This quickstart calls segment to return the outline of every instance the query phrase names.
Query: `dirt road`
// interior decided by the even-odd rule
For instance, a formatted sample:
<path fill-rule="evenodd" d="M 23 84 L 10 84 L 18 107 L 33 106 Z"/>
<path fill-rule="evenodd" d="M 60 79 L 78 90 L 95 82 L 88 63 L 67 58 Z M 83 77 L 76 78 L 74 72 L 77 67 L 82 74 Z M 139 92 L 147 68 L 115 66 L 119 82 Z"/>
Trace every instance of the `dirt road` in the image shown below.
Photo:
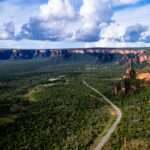
<path fill-rule="evenodd" d="M 122 117 L 122 113 L 120 109 L 121 108 L 119 108 L 114 104 L 110 101 L 112 100 L 110 100 L 99 91 L 90 85 L 85 81 L 83 81 L 83 83 L 84 85 L 98 94 L 114 109 L 116 113 L 117 117 L 113 124 L 112 125 L 108 130 L 105 135 L 101 138 L 94 150 L 101 150 L 105 145 L 108 141 L 112 134 L 115 130 L 120 122 Z"/>

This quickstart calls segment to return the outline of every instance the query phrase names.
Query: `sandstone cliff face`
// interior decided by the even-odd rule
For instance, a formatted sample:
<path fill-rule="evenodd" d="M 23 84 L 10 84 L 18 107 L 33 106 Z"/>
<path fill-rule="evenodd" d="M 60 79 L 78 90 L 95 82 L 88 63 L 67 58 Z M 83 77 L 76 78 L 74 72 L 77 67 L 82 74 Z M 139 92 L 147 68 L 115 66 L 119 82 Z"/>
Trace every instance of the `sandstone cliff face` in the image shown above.
<path fill-rule="evenodd" d="M 86 54 L 90 55 L 95 56 L 95 60 L 96 59 L 100 62 L 107 62 L 116 61 L 124 63 L 128 61 L 132 56 L 132 58 L 134 61 L 135 62 L 143 63 L 144 62 L 150 62 L 150 55 L 145 53 L 146 52 L 142 49 L 131 49 L 126 48 L 122 49 L 116 48 L 81 48 L 79 49 L 33 49 L 29 50 L 21 49 L 0 49 L 0 60 L 15 59 L 30 59 L 40 57 L 44 58 L 59 57 L 65 57 L 63 58 L 69 57 L 76 54 L 82 55 Z"/>
<path fill-rule="evenodd" d="M 138 57 L 139 62 L 141 63 L 146 62 L 150 62 L 150 54 L 146 54 L 142 53 L 144 54 L 140 54 Z"/>
<path fill-rule="evenodd" d="M 150 81 L 150 72 L 141 72 L 137 73 L 137 79 L 139 80 Z"/>

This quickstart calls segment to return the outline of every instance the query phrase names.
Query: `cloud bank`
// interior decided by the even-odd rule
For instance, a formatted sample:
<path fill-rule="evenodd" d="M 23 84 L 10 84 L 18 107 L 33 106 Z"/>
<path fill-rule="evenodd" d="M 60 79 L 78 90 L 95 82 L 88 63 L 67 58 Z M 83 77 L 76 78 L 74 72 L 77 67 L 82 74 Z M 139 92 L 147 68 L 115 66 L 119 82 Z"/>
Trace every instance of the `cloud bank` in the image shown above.
<path fill-rule="evenodd" d="M 7 23 L 6 23 L 0 26 L 0 40 L 13 39 L 15 39 L 15 27 L 13 23 L 14 22 L 9 22 Z"/>
<path fill-rule="evenodd" d="M 69 0 L 49 0 L 47 4 L 41 5 L 40 10 L 39 16 L 30 19 L 29 22 L 23 25 L 20 33 L 19 38 L 23 38 L 41 40 L 49 40 L 53 41 L 62 40 L 69 40 L 80 41 L 91 42 L 99 40 L 102 27 L 105 26 L 109 25 L 112 21 L 111 19 L 113 14 L 112 7 L 110 3 L 110 0 L 83 0 L 83 3 L 79 11 L 75 10 L 73 6 L 71 4 Z"/>
<path fill-rule="evenodd" d="M 138 43 L 136 42 L 150 43 L 150 21 L 146 20 L 144 21 L 140 18 L 145 18 L 149 9 L 150 9 L 150 5 L 144 6 L 141 8 L 136 8 L 128 9 L 129 4 L 131 6 L 136 4 L 140 2 L 140 0 L 78 0 L 75 2 L 72 0 L 49 0 L 43 4 L 41 4 L 41 0 L 38 0 L 39 6 L 38 11 L 34 11 L 34 16 L 30 16 L 23 21 L 23 23 L 18 26 L 16 31 L 16 24 L 11 21 L 7 23 L 0 25 L 0 40 L 13 40 L 20 41 L 25 40 L 57 42 L 61 41 L 72 42 L 84 42 L 88 45 L 87 43 L 101 43 L 105 44 L 114 43 Z M 123 10 L 119 10 L 115 8 L 122 8 L 123 5 L 126 8 Z M 15 3 L 22 3 L 17 0 L 15 0 Z M 27 9 L 32 11 L 32 7 Z M 18 7 L 16 6 L 18 13 Z M 146 22 L 148 24 L 143 24 Z M 29 7 L 29 5 L 25 4 Z"/>

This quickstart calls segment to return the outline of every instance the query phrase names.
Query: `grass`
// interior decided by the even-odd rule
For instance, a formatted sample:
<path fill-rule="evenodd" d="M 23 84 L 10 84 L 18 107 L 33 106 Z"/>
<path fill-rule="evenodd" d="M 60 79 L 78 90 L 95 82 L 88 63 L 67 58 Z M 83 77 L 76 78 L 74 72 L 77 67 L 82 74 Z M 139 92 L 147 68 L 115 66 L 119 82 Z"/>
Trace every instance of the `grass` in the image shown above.
<path fill-rule="evenodd" d="M 122 117 L 121 123 L 118 128 L 104 148 L 104 150 L 148 150 L 150 147 L 150 118 L 149 120 L 150 112 L 150 86 L 149 86 L 142 88 L 135 92 L 131 92 L 130 94 L 126 96 L 122 96 L 114 97 L 111 92 L 113 84 L 117 81 L 104 80 L 106 81 L 104 81 L 99 78 L 99 74 L 102 74 L 100 73 L 96 73 L 98 74 L 94 74 L 94 78 L 92 78 L 93 74 L 87 74 L 89 75 L 85 77 L 88 82 L 99 90 L 101 91 L 119 107 L 121 108 L 123 115 L 123 119 Z M 115 77 L 116 79 L 116 75 L 112 77 L 114 78 Z"/>
<path fill-rule="evenodd" d="M 111 115 L 109 106 L 102 100 L 100 100 L 92 96 L 94 93 L 83 85 L 82 81 L 82 77 L 87 71 L 82 69 L 82 73 L 80 69 L 84 66 L 81 66 L 73 71 L 68 68 L 73 66 L 66 66 L 66 72 L 62 71 L 50 72 L 28 73 L 23 74 L 18 71 L 18 74 L 6 80 L 6 77 L 3 81 L 1 78 L 1 84 L 7 83 L 8 87 L 7 86 L 4 90 L 2 85 L 1 90 L 0 88 L 1 94 L 0 100 L 1 108 L 0 112 L 3 119 L 4 120 L 0 120 L 3 124 L 0 125 L 0 149 L 4 149 L 8 150 L 13 148 L 14 150 L 23 149 L 30 149 L 34 150 L 41 149 L 51 150 L 52 149 L 56 150 L 63 149 L 89 149 L 90 147 L 99 136 L 106 129 L 106 125 L 112 121 L 113 116 Z M 5 117 L 3 115 L 5 111 L 5 116 L 9 117 L 9 114 L 13 114 L 9 110 L 15 105 L 25 108 L 21 111 L 13 113 L 16 117 L 15 121 L 9 122 L 4 121 Z M 65 81 L 70 81 L 65 84 L 67 82 L 59 82 L 59 85 L 49 86 L 45 86 L 49 78 L 54 78 L 61 75 L 65 76 Z"/>
<path fill-rule="evenodd" d="M 146 87 L 146 88 L 140 90 L 134 93 L 133 93 L 126 97 L 122 97 L 114 98 L 116 104 L 122 109 L 123 113 L 123 118 L 121 123 L 119 127 L 115 133 L 108 144 L 105 149 L 108 150 L 122 149 L 137 150 L 148 150 L 150 146 L 150 118 L 149 120 L 150 112 L 150 101 L 149 103 L 150 97 L 150 87 Z"/>
<path fill-rule="evenodd" d="M 150 132 L 150 122 L 149 118 L 150 112 L 150 87 L 144 88 L 125 97 L 114 97 L 111 92 L 113 84 L 117 82 L 117 80 L 104 80 L 107 79 L 115 79 L 120 78 L 124 70 L 124 66 L 113 64 L 105 64 L 101 65 L 97 64 L 86 64 L 85 61 L 79 65 L 79 63 L 74 64 L 66 62 L 63 64 L 55 64 L 51 66 L 47 59 L 37 64 L 35 62 L 32 67 L 32 62 L 20 62 L 14 62 L 14 64 L 6 64 L 1 64 L 0 69 L 1 71 L 4 66 L 4 72 L 0 76 L 0 149 L 11 150 L 25 149 L 40 150 L 42 149 L 51 150 L 73 150 L 77 149 L 82 150 L 90 149 L 97 142 L 110 126 L 115 116 L 115 115 L 110 108 L 104 101 L 97 98 L 99 96 L 87 88 L 82 83 L 83 79 L 96 88 L 108 97 L 118 106 L 122 109 L 123 115 L 122 121 L 118 128 L 104 148 L 106 150 L 119 150 L 123 149 L 140 150 L 147 150 L 150 146 Z M 66 82 L 61 82 L 57 85 L 51 86 L 44 86 L 47 82 L 49 78 L 55 78 L 62 75 L 65 76 L 65 81 L 69 84 L 65 84 Z M 25 109 L 20 110 L 22 111 L 12 113 L 10 110 L 15 105 Z M 25 71 L 23 68 L 24 64 L 25 63 Z M 12 72 L 13 69 L 15 73 Z"/>
<path fill-rule="evenodd" d="M 6 124 L 9 124 L 14 123 L 16 119 L 16 115 L 9 115 L 11 116 L 1 117 L 0 120 L 0 126 L 2 126 Z"/>
<path fill-rule="evenodd" d="M 6 138 L 1 137 L 0 141 L 1 149 L 11 149 L 13 146 L 13 149 L 66 149 L 75 149 L 77 148 L 82 149 L 86 149 L 92 144 L 94 139 L 104 130 L 105 126 L 111 118 L 111 116 L 108 110 L 109 108 L 104 102 L 94 98 L 90 96 L 91 91 L 88 91 L 80 82 L 72 83 L 68 85 L 51 87 L 47 87 L 42 90 L 35 93 L 32 96 L 37 100 L 36 103 L 31 106 L 22 114 L 17 118 L 16 122 L 11 125 L 5 132 L 2 132 L 2 135 L 6 135 Z"/>

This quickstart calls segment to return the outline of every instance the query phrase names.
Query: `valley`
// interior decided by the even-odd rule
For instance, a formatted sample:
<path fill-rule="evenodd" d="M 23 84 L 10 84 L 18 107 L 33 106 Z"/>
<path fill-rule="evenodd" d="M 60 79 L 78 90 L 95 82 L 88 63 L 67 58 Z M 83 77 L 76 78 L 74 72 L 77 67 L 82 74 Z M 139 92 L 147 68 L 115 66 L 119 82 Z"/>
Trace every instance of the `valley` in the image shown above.
<path fill-rule="evenodd" d="M 41 58 L 25 60 L 4 60 L 0 65 L 0 132 L 0 149 L 4 149 L 8 150 L 29 149 L 35 150 L 39 149 L 54 150 L 72 150 L 77 149 L 86 150 L 92 150 L 96 148 L 105 136 L 110 131 L 111 133 L 108 139 L 104 143 L 102 147 L 104 150 L 129 149 L 129 150 L 140 149 L 146 150 L 150 148 L 149 135 L 150 125 L 148 117 L 150 114 L 149 110 L 150 88 L 148 81 L 145 86 L 134 91 L 131 90 L 126 96 L 121 94 L 117 95 L 113 95 L 113 86 L 119 82 L 125 73 L 126 67 L 124 63 L 109 62 L 97 63 L 95 57 L 81 54 L 77 54 L 65 59 L 57 58 L 52 60 L 47 58 Z M 110 130 L 117 118 L 117 113 L 111 105 L 105 101 L 105 95 L 114 105 L 119 108 L 122 113 L 118 119 L 114 128 Z M 138 64 L 134 62 L 134 67 L 139 70 L 148 71 L 150 67 L 148 63 Z M 93 88 L 99 91 L 102 95 L 85 86 L 84 81 Z"/>

